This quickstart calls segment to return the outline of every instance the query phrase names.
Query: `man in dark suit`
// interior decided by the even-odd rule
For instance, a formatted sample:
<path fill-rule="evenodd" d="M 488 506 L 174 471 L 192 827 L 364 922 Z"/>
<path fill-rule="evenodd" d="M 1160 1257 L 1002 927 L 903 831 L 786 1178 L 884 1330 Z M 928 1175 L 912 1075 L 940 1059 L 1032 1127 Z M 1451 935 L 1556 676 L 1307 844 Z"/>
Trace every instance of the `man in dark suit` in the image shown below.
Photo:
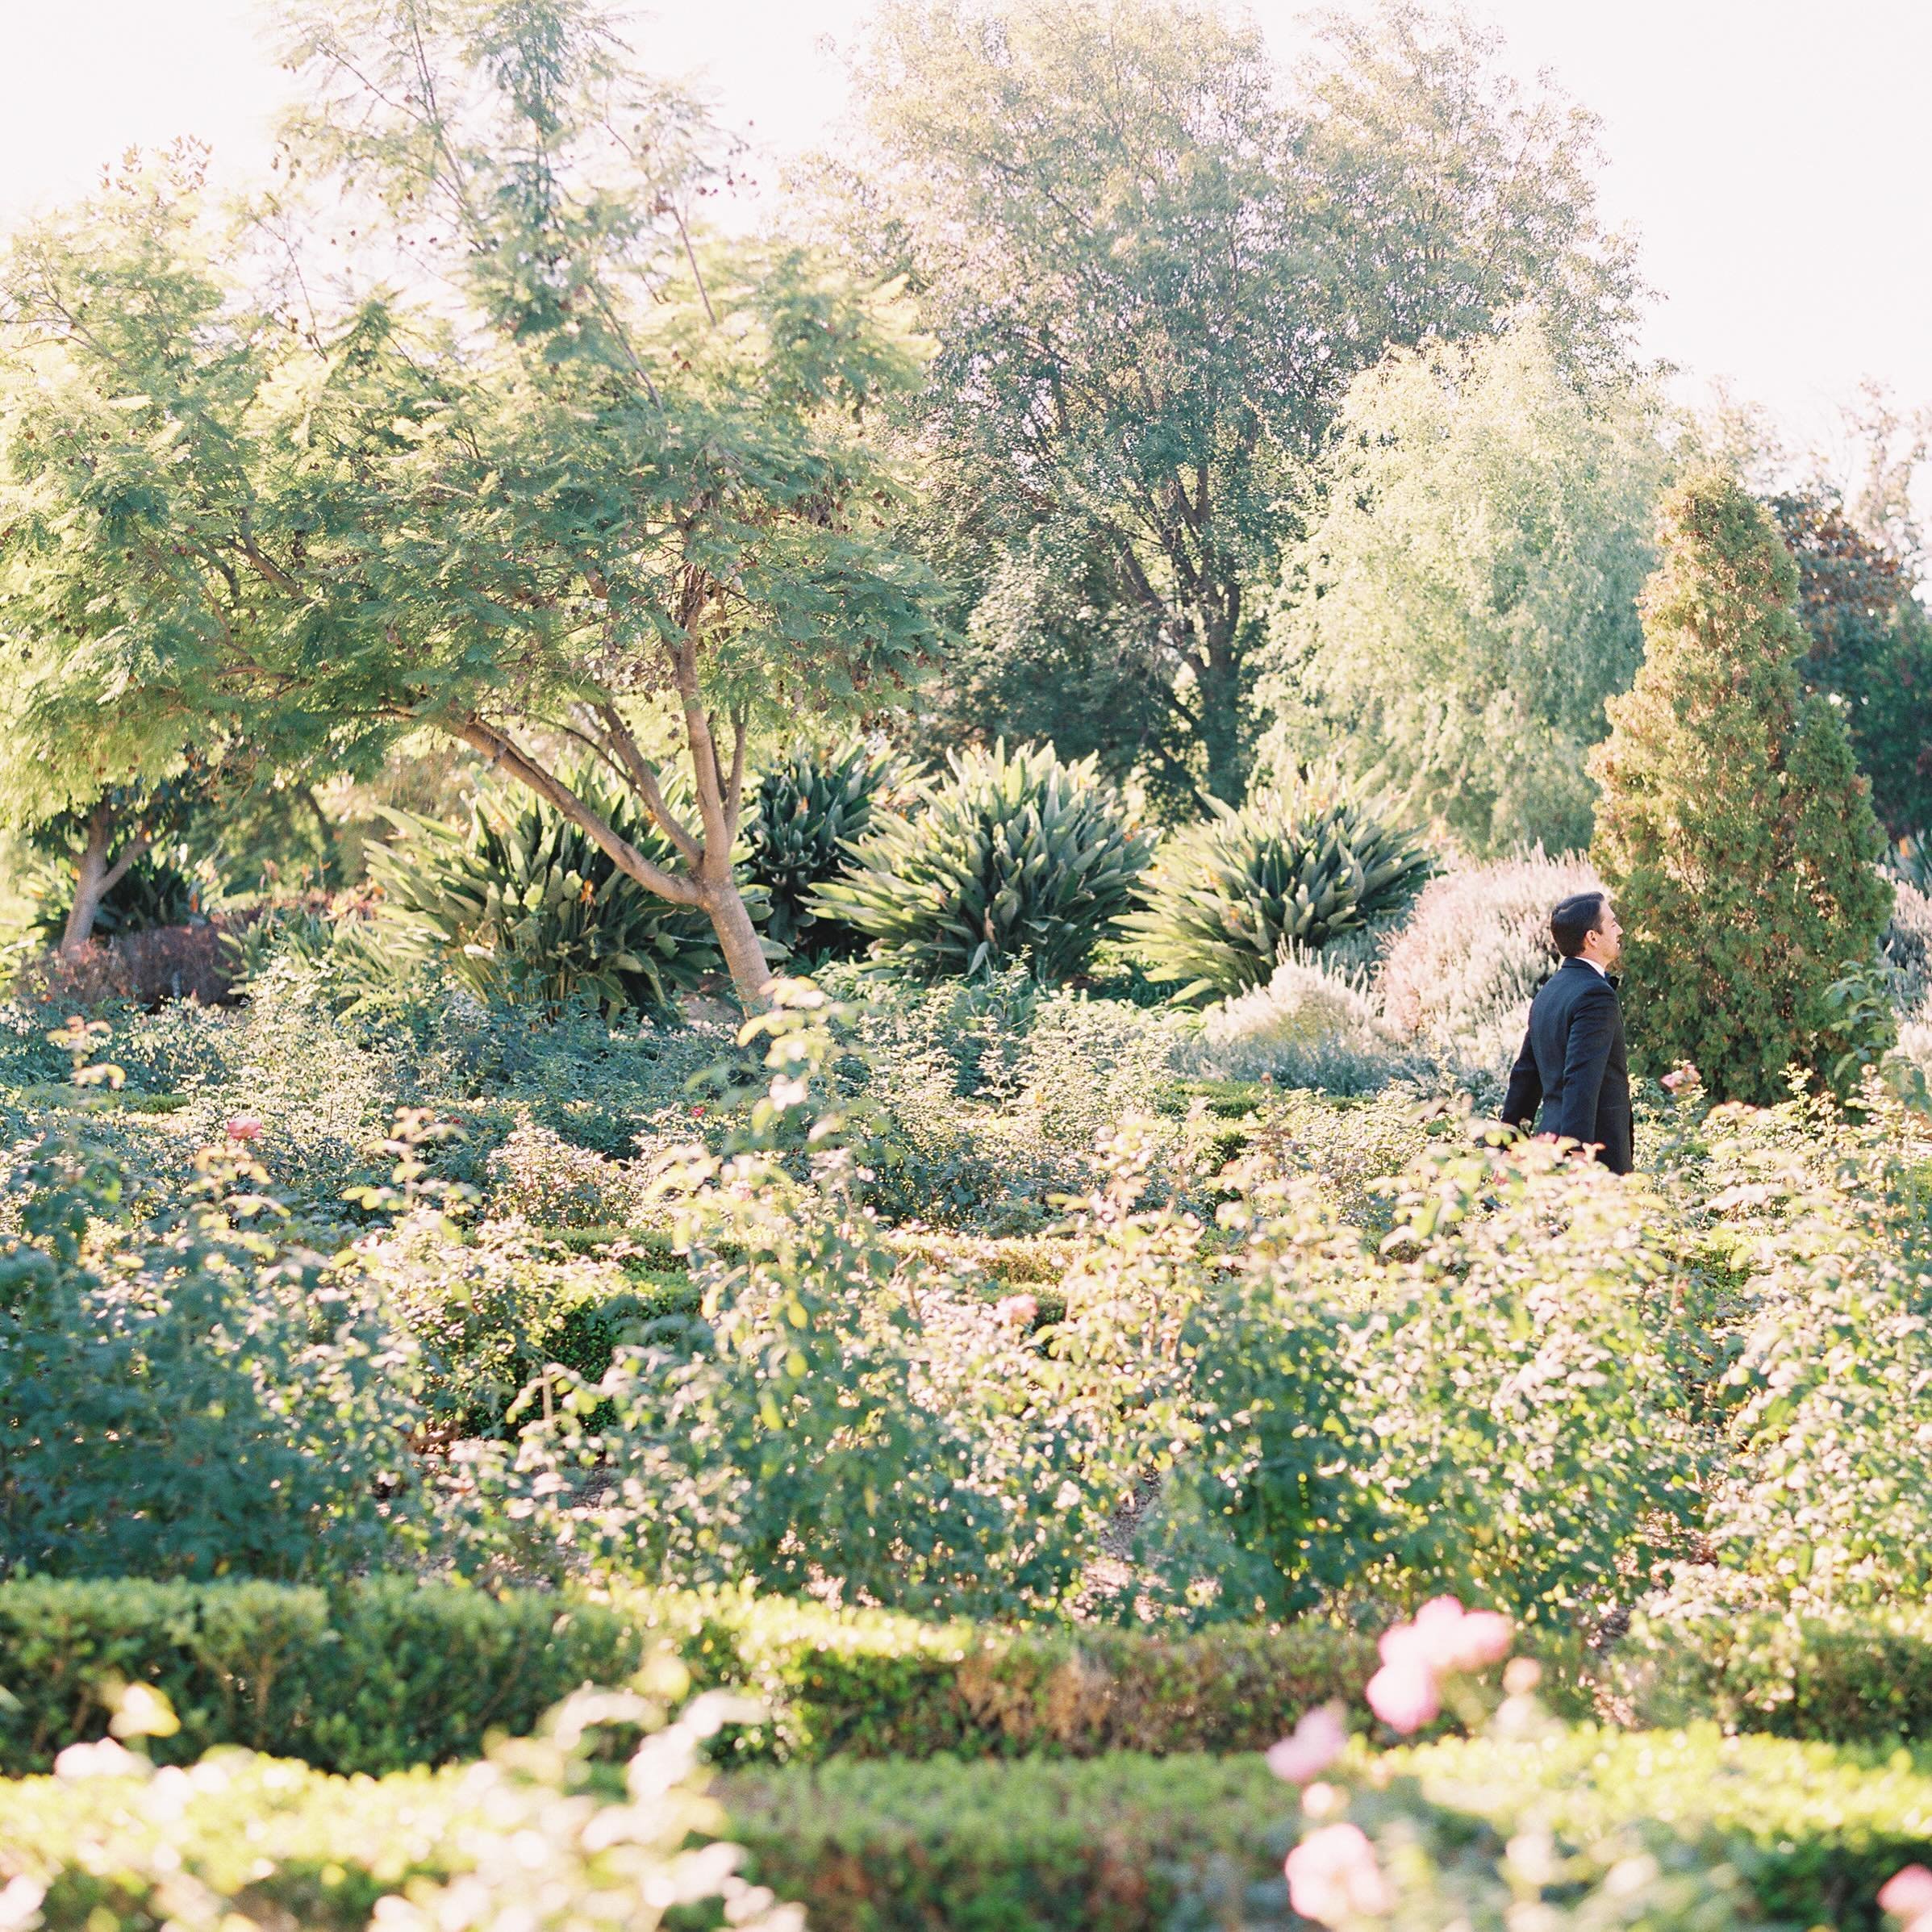
<path fill-rule="evenodd" d="M 1502 1112 L 1504 1121 L 1527 1133 L 1541 1103 L 1540 1132 L 1592 1146 L 1596 1159 L 1617 1174 L 1628 1174 L 1634 1166 L 1631 1106 L 1624 1032 L 1615 982 L 1609 975 L 1621 953 L 1621 929 L 1606 894 L 1594 891 L 1567 898 L 1553 910 L 1550 929 L 1563 962 L 1533 1001 L 1525 1039 L 1511 1074 Z"/>

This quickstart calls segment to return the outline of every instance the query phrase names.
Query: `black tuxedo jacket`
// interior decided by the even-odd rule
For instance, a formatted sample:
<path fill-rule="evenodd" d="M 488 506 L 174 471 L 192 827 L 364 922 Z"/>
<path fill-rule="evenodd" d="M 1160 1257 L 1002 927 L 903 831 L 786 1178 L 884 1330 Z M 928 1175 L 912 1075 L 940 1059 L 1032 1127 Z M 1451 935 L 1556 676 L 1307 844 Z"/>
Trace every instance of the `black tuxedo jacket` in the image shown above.
<path fill-rule="evenodd" d="M 1567 959 L 1533 1000 L 1525 1042 L 1511 1074 L 1503 1109 L 1504 1120 L 1528 1131 L 1541 1104 L 1540 1132 L 1596 1145 L 1596 1158 L 1616 1173 L 1628 1174 L 1634 1166 L 1631 1105 L 1624 1031 L 1616 989 L 1596 967 L 1581 959 Z"/>

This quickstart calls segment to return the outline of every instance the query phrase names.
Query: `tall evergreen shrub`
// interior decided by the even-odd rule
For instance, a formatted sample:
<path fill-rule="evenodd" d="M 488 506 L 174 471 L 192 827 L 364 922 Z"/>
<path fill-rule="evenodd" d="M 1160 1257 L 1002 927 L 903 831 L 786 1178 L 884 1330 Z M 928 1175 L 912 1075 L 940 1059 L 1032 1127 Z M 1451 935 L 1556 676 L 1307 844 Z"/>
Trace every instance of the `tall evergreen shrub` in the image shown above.
<path fill-rule="evenodd" d="M 1885 846 L 1838 707 L 1828 695 L 1805 696 L 1797 666 L 1809 645 L 1794 610 L 1798 577 L 1791 556 L 1765 511 L 1731 475 L 1712 471 L 1688 479 L 1666 498 L 1660 516 L 1660 564 L 1642 600 L 1646 654 L 1631 691 L 1608 704 L 1613 731 L 1591 762 L 1603 791 L 1592 854 L 1619 907 L 1626 939 L 1626 1015 L 1638 1064 L 1654 1071 L 1688 1057 L 1717 1096 L 1763 1103 L 1779 1098 L 1788 1064 L 1817 1065 L 1830 1019 L 1823 996 L 1848 962 L 1871 959 L 1886 924 L 1892 891 L 1876 867 Z"/>

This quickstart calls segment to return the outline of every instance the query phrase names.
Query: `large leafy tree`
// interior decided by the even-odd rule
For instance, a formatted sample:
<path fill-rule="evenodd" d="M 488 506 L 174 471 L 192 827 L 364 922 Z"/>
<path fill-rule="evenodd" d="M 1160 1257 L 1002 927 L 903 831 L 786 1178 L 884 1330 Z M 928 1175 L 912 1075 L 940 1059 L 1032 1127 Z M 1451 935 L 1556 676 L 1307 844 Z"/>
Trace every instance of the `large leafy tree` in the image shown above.
<path fill-rule="evenodd" d="M 933 466 L 932 550 L 977 612 L 962 675 L 949 681 L 943 729 L 1053 729 L 1070 675 L 1086 680 L 1115 765 L 1134 762 L 1170 791 L 1239 796 L 1252 750 L 1247 699 L 1262 608 L 1277 578 L 1289 484 L 1317 450 L 1350 378 L 1396 344 L 1479 330 L 1533 293 L 1550 300 L 1566 357 L 1593 367 L 1617 358 L 1634 285 L 1626 257 L 1595 219 L 1588 120 L 1550 102 L 1525 99 L 1495 70 L 1495 44 L 1464 21 L 1396 6 L 1367 32 L 1337 23 L 1294 100 L 1255 31 L 1176 0 L 1078 0 L 1045 10 L 995 0 L 894 0 L 882 10 L 858 72 L 858 124 L 841 166 L 826 170 L 846 232 L 870 261 L 906 272 L 936 343 L 919 428 Z"/>
<path fill-rule="evenodd" d="M 303 104 L 286 131 L 286 189 L 258 212 L 251 289 L 226 284 L 201 254 L 190 203 L 158 191 L 114 220 L 97 209 L 17 250 L 6 286 L 27 367 L 7 413 L 19 519 L 5 541 L 9 626 L 35 655 L 34 713 L 42 741 L 69 744 L 108 661 L 127 715 L 94 757 L 120 771 L 145 770 L 211 713 L 340 757 L 424 723 L 457 740 L 579 825 L 630 878 L 709 917 L 741 997 L 762 1001 L 770 974 L 731 866 L 757 719 L 864 707 L 913 672 L 929 638 L 923 579 L 891 539 L 899 490 L 864 438 L 866 415 L 916 368 L 883 307 L 792 248 L 707 249 L 691 215 L 707 185 L 702 121 L 637 74 L 583 0 L 352 0 L 309 14 L 290 46 Z M 643 854 L 563 774 L 587 750 L 670 841 L 672 864 Z M 676 719 L 695 811 L 677 812 L 638 720 L 652 707 Z M 123 319 L 111 343 L 77 311 L 71 290 L 103 273 L 115 280 Z M 109 576 L 126 615 L 109 624 L 86 612 L 90 585 Z M 92 513 L 104 470 L 123 478 L 111 520 Z"/>
<path fill-rule="evenodd" d="M 1612 731 L 1592 761 L 1603 791 L 1592 854 L 1617 901 L 1626 941 L 1625 995 L 1634 1052 L 1651 1070 L 1688 1057 L 1719 1097 L 1765 1104 L 1779 1097 L 1788 1065 L 1817 1066 L 1834 1022 L 1826 993 L 1850 965 L 1872 958 L 1892 896 L 1876 863 L 1884 845 L 1838 707 L 1800 683 L 1806 637 L 1795 611 L 1798 572 L 1768 513 L 1725 471 L 1696 474 L 1666 496 L 1660 519 L 1660 565 L 1642 596 L 1646 654 L 1631 690 L 1609 703 Z"/>
<path fill-rule="evenodd" d="M 1915 596 L 1909 561 L 1891 543 L 1859 526 L 1835 493 L 1823 487 L 1781 494 L 1770 505 L 1798 566 L 1798 611 L 1810 641 L 1800 673 L 1809 686 L 1839 697 L 1859 766 L 1871 781 L 1873 809 L 1894 839 L 1919 832 L 1932 824 L 1932 619 Z"/>
<path fill-rule="evenodd" d="M 1585 388 L 1561 365 L 1540 323 L 1527 318 L 1504 336 L 1392 356 L 1352 386 L 1319 479 L 1318 506 L 1304 543 L 1289 555 L 1284 598 L 1260 688 L 1277 716 L 1270 753 L 1283 767 L 1331 749 L 1484 854 L 1535 841 L 1559 852 L 1588 845 L 1596 796 L 1586 754 L 1608 730 L 1604 700 L 1629 686 L 1643 653 L 1637 598 L 1654 558 L 1651 532 L 1667 463 L 1650 399 L 1621 383 Z"/>

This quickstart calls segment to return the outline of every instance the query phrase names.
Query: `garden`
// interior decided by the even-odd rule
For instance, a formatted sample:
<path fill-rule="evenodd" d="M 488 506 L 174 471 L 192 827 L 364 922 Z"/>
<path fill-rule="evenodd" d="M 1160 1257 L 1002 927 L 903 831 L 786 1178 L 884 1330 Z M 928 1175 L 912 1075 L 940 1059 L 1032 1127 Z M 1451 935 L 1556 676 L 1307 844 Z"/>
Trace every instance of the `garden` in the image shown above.
<path fill-rule="evenodd" d="M 1587 123 L 1525 98 L 1468 19 L 1396 6 L 1284 76 L 1254 32 L 1207 8 L 886 6 L 854 68 L 853 124 L 753 233 L 728 223 L 729 140 L 576 1 L 351 0 L 288 29 L 294 90 L 271 179 L 219 206 L 196 150 L 127 160 L 85 204 L 20 225 L 0 261 L 0 923 L 10 935 L 0 1030 L 0 1929 L 1042 1929 L 1932 1928 L 1932 749 L 1913 695 L 1932 670 L 1919 539 L 1896 498 L 1857 499 L 1670 404 L 1629 346 L 1635 267 L 1596 217 Z M 1499 1119 L 1560 899 L 1602 891 L 1622 920 L 1637 1171 Z"/>

